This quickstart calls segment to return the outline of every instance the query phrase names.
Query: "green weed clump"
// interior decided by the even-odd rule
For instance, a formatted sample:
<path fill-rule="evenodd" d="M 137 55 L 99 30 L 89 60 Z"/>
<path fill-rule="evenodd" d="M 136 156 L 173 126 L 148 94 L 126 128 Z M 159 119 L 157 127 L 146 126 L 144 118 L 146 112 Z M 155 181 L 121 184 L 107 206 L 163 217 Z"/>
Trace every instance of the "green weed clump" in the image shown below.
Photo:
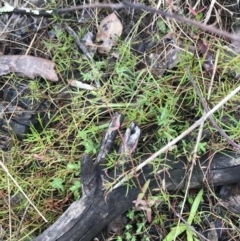
<path fill-rule="evenodd" d="M 57 85 L 43 81 L 30 81 L 30 94 L 26 97 L 36 100 L 45 99 L 51 103 L 51 108 L 46 110 L 48 119 L 46 124 L 39 115 L 37 127 L 32 126 L 30 131 L 23 140 L 19 141 L 13 136 L 13 146 L 8 153 L 1 151 L 1 160 L 7 166 L 8 171 L 21 188 L 20 190 L 5 171 L 1 170 L 0 194 L 1 198 L 0 222 L 2 226 L 4 240 L 30 240 L 44 230 L 60 216 L 72 202 L 81 198 L 80 165 L 80 158 L 83 153 L 87 153 L 95 157 L 98 152 L 101 139 L 112 114 L 117 111 L 125 115 L 123 130 L 133 121 L 137 122 L 142 131 L 142 135 L 137 155 L 152 154 L 178 136 L 198 119 L 204 115 L 204 110 L 185 70 L 186 65 L 205 99 L 211 87 L 211 92 L 208 104 L 210 108 L 214 106 L 239 84 L 228 75 L 240 69 L 239 57 L 230 57 L 226 63 L 226 52 L 223 40 L 219 40 L 210 35 L 204 34 L 203 39 L 213 39 L 213 44 L 208 43 L 212 53 L 212 58 L 216 61 L 216 73 L 211 85 L 212 77 L 202 68 L 207 56 L 199 54 L 197 50 L 193 53 L 187 49 L 191 45 L 197 46 L 189 33 L 190 29 L 173 22 L 165 20 L 159 17 L 156 22 L 147 22 L 150 18 L 146 13 L 138 14 L 138 20 L 108 56 L 98 56 L 94 58 L 94 64 L 90 61 L 85 59 L 77 48 L 73 39 L 64 29 L 60 27 L 63 20 L 55 19 L 49 26 L 52 30 L 55 26 L 55 38 L 44 37 L 38 41 L 40 50 L 56 63 L 60 81 Z M 191 203 L 186 204 L 190 209 L 184 220 L 169 217 L 174 200 L 180 203 L 185 198 L 181 195 L 177 196 L 158 190 L 158 194 L 153 193 L 148 200 L 154 202 L 141 212 L 130 210 L 126 213 L 129 221 L 121 235 L 116 235 L 108 240 L 137 240 L 138 236 L 145 240 L 152 240 L 148 234 L 153 226 L 159 231 L 158 235 L 167 241 L 186 236 L 188 240 L 199 240 L 196 236 L 196 232 L 191 227 L 194 223 L 201 222 L 199 207 L 204 195 L 201 189 Z M 161 77 L 152 72 L 151 67 L 144 65 L 144 53 L 137 53 L 132 45 L 142 37 L 141 32 L 149 31 L 150 40 L 160 40 L 167 34 L 172 34 L 171 29 L 175 31 L 175 42 L 186 43 L 179 54 L 179 63 L 172 69 L 167 70 Z M 213 116 L 217 123 L 235 142 L 239 142 L 240 131 L 239 121 L 234 113 L 238 112 L 238 96 L 235 96 L 221 109 Z M 203 136 L 197 144 L 197 155 L 201 155 L 209 150 L 213 152 L 226 148 L 233 148 L 216 131 L 207 120 L 203 126 Z M 191 133 L 176 145 L 171 147 L 168 152 L 176 157 L 185 155 L 191 163 L 198 130 Z M 69 87 L 68 79 L 76 79 L 92 85 L 98 80 L 101 85 L 97 90 L 90 91 Z M 161 168 L 165 154 L 155 160 L 152 164 L 156 172 Z M 82 28 L 75 26 L 80 38 L 89 30 L 89 26 Z M 108 169 L 114 167 L 116 158 L 110 156 L 107 165 Z M 36 206 L 39 214 L 29 203 L 21 191 L 23 191 Z M 198 20 L 205 18 L 201 12 L 194 17 Z M 152 216 L 151 225 L 147 220 L 147 216 L 151 210 Z M 159 206 L 164 206 L 167 212 L 159 213 Z M 162 228 L 167 222 L 172 224 L 170 228 Z M 22 218 L 21 231 L 18 235 L 18 228 Z M 39 213 L 48 220 L 46 224 Z M 14 76 L 18 82 L 22 79 Z M 195 34 L 200 30 L 193 29 Z M 218 59 L 215 58 L 218 49 Z M 149 52 L 156 50 L 152 47 Z M 112 58 L 111 54 L 118 57 Z M 23 215 L 27 208 L 27 214 Z M 111 188 L 112 184 L 107 187 Z"/>

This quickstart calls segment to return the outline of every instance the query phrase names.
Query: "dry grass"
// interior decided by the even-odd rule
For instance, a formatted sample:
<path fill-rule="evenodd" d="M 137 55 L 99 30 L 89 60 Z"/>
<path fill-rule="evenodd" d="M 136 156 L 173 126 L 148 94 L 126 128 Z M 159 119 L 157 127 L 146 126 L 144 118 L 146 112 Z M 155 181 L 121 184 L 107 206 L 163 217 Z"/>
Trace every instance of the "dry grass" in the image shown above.
<path fill-rule="evenodd" d="M 39 125 L 31 130 L 21 142 L 11 135 L 13 143 L 9 151 L 1 151 L 0 214 L 0 240 L 31 240 L 57 219 L 72 202 L 81 196 L 79 175 L 80 171 L 79 159 L 85 151 L 95 156 L 100 145 L 101 137 L 107 125 L 111 114 L 118 111 L 125 115 L 124 128 L 132 121 L 137 121 L 143 132 L 138 154 L 153 154 L 179 136 L 198 119 L 205 115 L 203 107 L 190 81 L 190 77 L 186 70 L 187 66 L 203 97 L 208 101 L 209 107 L 213 108 L 239 85 L 231 74 L 240 69 L 238 54 L 227 56 L 229 43 L 226 39 L 209 34 L 192 26 L 137 10 L 118 10 L 124 29 L 123 34 L 117 46 L 112 51 L 118 58 L 107 56 L 98 56 L 94 59 L 95 65 L 83 58 L 73 39 L 64 29 L 62 23 L 66 20 L 81 38 L 88 30 L 95 33 L 100 21 L 112 10 L 102 9 L 89 10 L 90 17 L 86 23 L 78 24 L 75 16 L 67 20 L 56 18 L 51 19 L 48 26 L 36 32 L 30 31 L 22 38 L 14 40 L 15 36 L 8 34 L 4 41 L 7 45 L 4 54 L 28 54 L 54 60 L 57 66 L 57 70 L 61 80 L 58 84 L 52 84 L 45 81 L 31 81 L 29 98 L 48 101 L 52 106 L 47 110 L 48 124 L 39 118 Z M 130 210 L 127 214 L 128 222 L 121 235 L 114 235 L 108 240 L 133 240 L 137 239 L 152 240 L 156 237 L 166 237 L 172 227 L 184 222 L 174 215 L 172 209 L 180 213 L 180 217 L 186 220 L 199 190 L 190 190 L 173 194 L 162 190 L 152 196 L 161 200 L 161 204 L 152 207 L 154 221 L 149 225 L 144 214 Z M 206 1 L 207 9 L 202 11 L 201 1 L 173 1 L 172 5 L 151 1 L 146 3 L 156 8 L 162 8 L 170 12 L 176 12 L 195 20 L 212 24 L 219 29 L 230 31 L 235 18 L 230 16 L 233 10 L 219 1 Z M 194 163 L 197 157 L 210 149 L 214 152 L 226 148 L 233 149 L 226 139 L 220 137 L 209 121 L 204 121 L 198 130 L 193 131 L 187 138 L 181 138 L 177 145 L 167 146 L 168 153 L 178 156 L 185 155 Z M 211 207 L 218 202 L 215 193 L 219 188 L 209 188 L 204 192 L 203 201 L 197 207 L 196 216 L 191 225 L 201 231 L 210 228 L 203 221 L 221 220 L 222 225 L 227 228 L 226 237 L 239 235 L 237 218 L 220 208 L 213 213 Z M 236 114 L 238 107 L 238 93 L 219 109 L 214 116 L 216 122 L 234 142 L 239 143 L 239 120 Z M 174 68 L 167 70 L 161 77 L 146 59 L 152 54 L 161 54 L 165 57 L 168 50 L 176 47 L 181 50 L 179 55 L 180 61 Z M 101 84 L 101 88 L 95 92 L 69 88 L 68 81 L 72 77 L 93 85 L 96 77 Z M 212 52 L 213 70 L 210 74 L 202 67 L 207 56 L 200 52 L 197 43 L 199 39 L 204 41 Z M 1 86 L 7 83 L 26 81 L 11 74 L 0 79 Z M 157 169 L 165 154 L 152 161 Z M 66 7 L 64 2 L 54 3 L 53 0 L 50 6 Z M 231 120 L 226 123 L 222 121 L 223 117 Z M 54 37 L 51 37 L 49 30 L 54 32 Z M 180 236 L 181 240 L 186 240 L 186 236 Z M 203 135 L 210 136 L 207 140 Z M 203 205 L 209 206 L 204 210 Z M 46 218 L 48 223 L 43 222 Z"/>

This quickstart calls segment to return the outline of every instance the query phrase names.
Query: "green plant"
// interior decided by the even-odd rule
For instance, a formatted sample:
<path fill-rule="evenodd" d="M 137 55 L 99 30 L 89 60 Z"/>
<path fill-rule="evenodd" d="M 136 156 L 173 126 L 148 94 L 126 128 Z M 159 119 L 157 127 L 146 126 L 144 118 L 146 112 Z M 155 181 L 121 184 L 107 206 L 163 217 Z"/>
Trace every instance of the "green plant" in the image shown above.
<path fill-rule="evenodd" d="M 36 33 L 29 31 L 28 38 L 32 40 L 33 34 L 37 35 L 37 39 L 26 47 L 28 39 L 24 38 L 25 42 L 8 40 L 12 47 L 14 43 L 23 54 L 29 48 L 29 54 L 50 59 L 55 63 L 59 79 L 59 83 L 50 83 L 44 80 L 28 80 L 13 75 L 1 76 L 0 92 L 5 84 L 14 82 L 29 81 L 30 90 L 26 97 L 32 102 L 43 99 L 49 102 L 53 108 L 44 110 L 50 121 L 46 124 L 39 113 L 38 118 L 39 128 L 33 126 L 22 142 L 12 138 L 14 145 L 8 153 L 1 152 L 1 157 L 21 187 L 50 223 L 54 222 L 70 204 L 81 197 L 81 183 L 79 177 L 81 173 L 79 162 L 82 154 L 86 152 L 95 156 L 98 152 L 102 137 L 112 114 L 117 110 L 126 116 L 122 131 L 133 121 L 137 122 L 142 132 L 137 155 L 150 155 L 164 146 L 184 131 L 204 113 L 201 103 L 186 74 L 185 66 L 188 66 L 202 94 L 206 97 L 209 89 L 212 88 L 211 97 L 208 102 L 209 107 L 216 105 L 227 93 L 238 85 L 238 81 L 233 81 L 233 77 L 240 68 L 239 56 L 232 50 L 226 48 L 227 40 L 205 33 L 194 27 L 170 20 L 154 16 L 146 12 L 134 11 L 130 14 L 126 10 L 118 12 L 122 19 L 125 33 L 107 56 L 95 56 L 94 61 L 85 60 L 72 37 L 63 28 L 65 22 L 72 26 L 80 38 L 88 31 L 95 33 L 99 22 L 107 13 L 106 9 L 87 10 L 90 15 L 90 22 L 79 24 L 76 18 L 66 19 L 56 16 L 50 20 L 47 28 Z M 163 234 L 167 232 L 165 225 L 171 218 L 168 212 L 160 213 L 160 206 L 165 205 L 167 211 L 177 202 L 181 203 L 182 197 L 164 192 L 164 180 L 162 180 L 157 194 L 147 190 L 150 184 L 148 179 L 136 201 L 136 206 L 144 212 L 129 210 L 127 215 L 130 223 L 126 225 L 123 234 L 118 236 L 116 240 L 152 239 L 146 235 L 151 225 L 156 224 Z M 6 231 L 2 239 L 8 240 L 17 232 L 19 225 L 19 218 L 24 213 L 26 200 L 22 200 L 21 205 L 11 208 L 12 217 L 9 221 L 9 207 L 8 200 L 19 192 L 18 188 L 9 181 L 5 172 L 1 171 L 0 193 L 1 199 L 0 223 Z M 240 142 L 239 120 L 232 115 L 238 111 L 238 95 L 214 115 L 217 122 L 236 142 Z M 164 164 L 170 154 L 177 158 L 184 154 L 190 161 L 197 134 L 195 130 L 190 138 L 186 138 L 170 148 L 160 157 L 153 161 L 153 174 L 157 174 L 159 170 L 167 173 L 169 166 Z M 173 69 L 166 70 L 162 76 L 157 76 L 146 62 L 146 58 L 152 53 L 157 53 L 164 58 L 170 45 L 173 49 L 177 45 L 179 62 Z M 187 235 L 188 240 L 196 239 L 191 224 L 200 222 L 201 218 L 196 216 L 202 190 L 191 203 L 192 207 L 189 218 L 186 222 L 182 221 L 171 230 L 165 239 L 169 241 L 181 233 Z M 20 233 L 19 240 L 30 240 L 33 232 L 40 233 L 48 227 L 34 209 L 30 208 Z M 207 123 L 203 127 L 212 135 L 210 141 L 201 140 L 198 144 L 197 154 L 201 155 L 208 150 L 216 151 L 226 147 L 231 148 L 224 138 L 219 137 L 214 127 Z M 207 42 L 206 46 L 211 50 L 216 74 L 209 74 L 202 66 L 208 58 L 200 55 L 196 42 L 202 38 Z M 182 15 L 190 9 L 190 17 L 198 21 L 204 21 L 205 13 L 202 6 L 197 6 L 198 11 L 183 1 Z M 70 79 L 78 80 L 96 87 L 94 80 L 100 81 L 101 87 L 91 91 L 69 87 Z M 107 157 L 106 169 L 113 169 L 117 164 L 117 150 Z M 51 1 L 50 5 L 56 8 L 66 7 L 64 1 Z M 109 191 L 118 180 L 114 178 L 104 184 Z M 131 178 L 126 184 L 127 192 L 131 187 L 133 182 Z M 225 115 L 230 119 L 225 123 L 221 120 Z M 156 2 L 151 1 L 152 7 L 158 7 Z M 13 117 L 6 113 L 8 121 Z M 138 156 L 133 160 L 134 164 L 139 160 Z M 168 8 L 175 11 L 174 5 Z M 218 21 L 219 25 L 226 21 Z M 228 226 L 234 225 L 229 221 Z M 218 59 L 216 53 L 219 49 Z M 210 81 L 214 78 L 212 86 Z M 226 26 L 220 26 L 222 30 Z"/>
<path fill-rule="evenodd" d="M 196 237 L 196 233 L 193 232 L 191 228 L 191 226 L 194 220 L 197 213 L 198 208 L 201 201 L 202 200 L 203 190 L 200 190 L 195 199 L 192 205 L 189 215 L 188 219 L 187 219 L 186 223 L 181 223 L 171 229 L 171 230 L 164 239 L 163 241 L 171 241 L 173 240 L 184 232 L 186 232 L 187 238 L 188 241 L 192 241 L 193 240 L 195 241 L 200 240 Z"/>

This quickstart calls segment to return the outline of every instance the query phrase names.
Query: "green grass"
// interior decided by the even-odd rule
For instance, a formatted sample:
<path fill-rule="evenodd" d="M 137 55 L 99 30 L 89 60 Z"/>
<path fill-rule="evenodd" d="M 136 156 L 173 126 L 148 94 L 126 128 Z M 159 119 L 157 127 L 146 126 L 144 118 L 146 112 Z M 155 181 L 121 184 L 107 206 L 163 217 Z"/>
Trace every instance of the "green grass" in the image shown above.
<path fill-rule="evenodd" d="M 45 124 L 39 117 L 40 128 L 31 127 L 31 131 L 22 142 L 14 139 L 14 145 L 8 153 L 1 152 L 2 159 L 11 174 L 48 222 L 44 222 L 37 212 L 30 206 L 24 220 L 18 240 L 30 240 L 34 236 L 40 233 L 56 220 L 73 201 L 81 198 L 81 193 L 79 173 L 81 173 L 79 161 L 83 153 L 88 153 L 94 156 L 98 153 L 101 139 L 110 119 L 110 115 L 116 111 L 120 112 L 125 115 L 123 129 L 127 127 L 132 121 L 136 121 L 144 133 L 140 142 L 141 148 L 151 153 L 155 152 L 179 135 L 203 115 L 204 111 L 183 67 L 188 66 L 204 97 L 207 96 L 211 76 L 207 75 L 202 69 L 204 58 L 184 52 L 180 57 L 180 61 L 176 68 L 170 70 L 163 76 L 159 77 L 153 74 L 150 68 L 139 69 L 135 68 L 145 56 L 134 54 L 131 43 L 141 36 L 140 32 L 146 22 L 146 15 L 142 14 L 127 36 L 125 34 L 113 51 L 119 56 L 112 65 L 109 61 L 110 55 L 96 58 L 94 67 L 89 61 L 84 59 L 74 43 L 74 39 L 62 29 L 56 30 L 56 38 L 52 39 L 44 37 L 41 41 L 42 51 L 56 63 L 58 72 L 61 78 L 59 83 L 39 82 L 31 80 L 29 98 L 36 100 L 43 98 L 47 99 L 56 109 L 48 112 L 49 123 Z M 166 192 L 162 192 L 158 195 L 152 194 L 152 198 L 156 196 L 161 200 L 161 205 L 166 205 L 168 212 L 162 215 L 158 213 L 159 203 L 152 206 L 153 220 L 150 225 L 146 219 L 146 213 L 129 210 L 127 215 L 131 222 L 124 229 L 122 234 L 109 240 L 136 240 L 134 236 L 143 237 L 149 231 L 152 225 L 161 229 L 167 238 L 172 234 L 169 227 L 162 228 L 167 221 L 186 232 L 189 241 L 193 233 L 186 224 L 182 223 L 177 226 L 176 217 L 169 217 L 170 208 L 176 204 L 180 207 L 183 197 L 171 195 Z M 4 230 L 4 240 L 14 240 L 21 218 L 28 203 L 14 183 L 7 176 L 6 172 L 0 169 L 0 189 L 1 199 L 0 222 Z M 228 73 L 240 68 L 239 57 L 229 57 L 229 61 L 225 60 L 226 52 L 221 41 L 206 34 L 204 38 L 212 38 L 211 48 L 214 57 L 219 49 L 219 57 L 217 65 L 218 77 L 214 82 L 209 102 L 213 107 L 232 90 L 237 87 L 238 83 L 230 78 Z M 214 115 L 217 122 L 229 136 L 239 143 L 240 134 L 239 121 L 231 114 L 235 112 L 238 96 L 236 96 Z M 94 79 L 98 79 L 102 87 L 94 92 L 82 90 L 72 90 L 68 89 L 70 96 L 63 100 L 56 101 L 56 96 L 68 85 L 67 77 L 72 78 L 76 71 L 80 72 L 82 81 L 94 85 Z M 182 140 L 168 152 L 176 156 L 185 155 L 190 158 L 194 148 L 197 130 L 191 133 L 191 140 Z M 231 148 L 223 138 L 217 138 L 207 142 L 203 140 L 198 144 L 198 155 L 202 154 L 208 150 L 216 151 L 226 147 Z M 154 38 L 160 38 L 170 31 L 168 24 L 159 19 Z M 155 171 L 159 169 L 162 157 L 158 157 L 153 163 Z M 195 221 L 191 217 L 192 209 L 185 217 L 189 226 Z M 88 31 L 88 27 L 84 28 L 77 27 L 80 38 Z M 206 122 L 203 129 L 209 130 L 210 134 L 215 132 L 210 123 Z M 227 115 L 231 120 L 230 124 L 221 123 L 222 115 Z M 9 204 L 9 198 L 18 197 L 17 205 Z M 108 168 L 114 166 L 113 158 L 109 158 Z M 192 44 L 186 37 L 182 37 L 181 41 Z M 99 18 L 106 14 L 103 10 Z M 173 29 L 178 27 L 171 22 Z M 150 31 L 150 25 L 144 26 Z M 17 82 L 22 79 L 15 77 Z M 185 204 L 187 209 L 191 204 Z M 114 184 L 108 184 L 109 188 Z M 6 77 L 7 82 L 11 80 Z M 144 240 L 148 240 L 147 235 Z"/>

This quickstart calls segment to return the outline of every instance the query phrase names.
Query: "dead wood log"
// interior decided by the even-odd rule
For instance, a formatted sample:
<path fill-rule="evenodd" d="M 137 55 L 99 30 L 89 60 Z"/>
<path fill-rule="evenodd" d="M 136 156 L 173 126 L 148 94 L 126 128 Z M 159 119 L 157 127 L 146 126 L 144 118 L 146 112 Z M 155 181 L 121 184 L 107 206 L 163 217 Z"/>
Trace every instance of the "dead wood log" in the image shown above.
<path fill-rule="evenodd" d="M 84 192 L 83 197 L 78 201 L 74 202 L 56 222 L 34 240 L 39 241 L 90 241 L 105 227 L 123 213 L 133 206 L 133 201 L 136 200 L 137 196 L 140 191 L 136 179 L 133 178 L 134 185 L 130 188 L 123 186 L 113 190 L 106 195 L 103 188 L 103 182 L 107 177 L 101 164 L 105 162 L 105 157 L 112 147 L 109 143 L 113 143 L 117 133 L 116 125 L 122 123 L 122 115 L 115 115 L 115 120 L 109 124 L 113 131 L 108 130 L 101 145 L 108 143 L 108 147 L 104 152 L 102 148 L 100 156 L 96 159 L 98 160 L 93 166 L 89 165 L 90 157 L 84 156 L 82 162 L 83 170 L 90 170 L 82 179 Z M 190 182 L 190 188 L 204 187 L 206 184 L 215 186 L 233 183 L 240 181 L 240 155 L 230 151 L 224 151 L 224 152 L 213 154 L 208 153 L 202 157 L 195 165 Z M 159 170 L 159 173 L 154 175 L 153 170 L 151 165 L 145 166 L 137 177 L 141 186 L 149 179 L 151 180 L 150 185 L 151 189 L 161 187 L 162 180 L 165 179 L 165 186 L 168 191 L 184 188 L 188 179 L 188 171 L 186 158 L 175 159 L 172 157 L 167 157 L 163 163 L 162 170 L 166 170 L 166 166 L 169 171 L 163 171 Z M 125 141 L 131 140 L 132 134 L 137 142 L 138 139 L 136 133 L 137 127 L 134 123 L 128 130 L 131 131 L 124 136 Z M 107 175 L 113 177 L 117 171 L 114 170 Z"/>

